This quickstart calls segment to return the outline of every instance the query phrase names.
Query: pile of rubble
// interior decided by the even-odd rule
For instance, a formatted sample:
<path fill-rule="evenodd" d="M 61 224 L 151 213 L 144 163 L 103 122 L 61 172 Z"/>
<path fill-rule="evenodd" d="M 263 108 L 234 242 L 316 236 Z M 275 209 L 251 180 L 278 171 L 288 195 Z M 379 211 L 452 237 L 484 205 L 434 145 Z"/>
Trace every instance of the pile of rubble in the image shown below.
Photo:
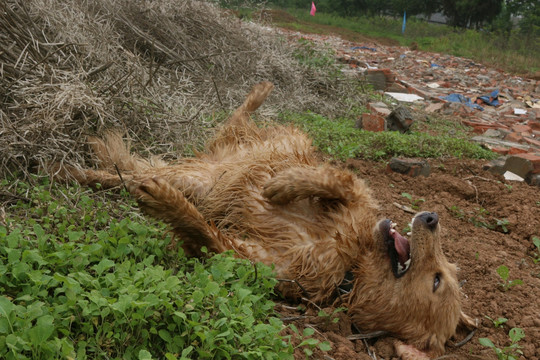
<path fill-rule="evenodd" d="M 500 70 L 492 69 L 468 59 L 448 55 L 411 50 L 403 47 L 364 43 L 354 43 L 332 36 L 299 34 L 285 31 L 288 36 L 305 38 L 317 43 L 322 43 L 335 49 L 337 58 L 349 66 L 343 71 L 356 76 L 362 76 L 373 86 L 374 90 L 382 92 L 394 103 L 409 103 L 421 111 L 455 117 L 479 134 L 471 139 L 504 156 L 488 166 L 489 170 L 505 174 L 506 179 L 523 180 L 540 186 L 540 81 L 511 75 Z M 398 107 L 393 111 L 383 102 L 368 104 L 369 114 L 363 114 L 356 125 L 370 131 L 406 130 L 412 122 L 412 117 Z"/>

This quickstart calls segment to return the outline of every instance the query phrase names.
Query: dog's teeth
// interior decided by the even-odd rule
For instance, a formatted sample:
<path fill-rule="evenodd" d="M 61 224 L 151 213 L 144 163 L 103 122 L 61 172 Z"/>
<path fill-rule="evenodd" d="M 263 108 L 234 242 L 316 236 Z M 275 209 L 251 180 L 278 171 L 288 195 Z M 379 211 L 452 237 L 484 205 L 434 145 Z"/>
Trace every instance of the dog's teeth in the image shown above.
<path fill-rule="evenodd" d="M 393 234 L 397 231 L 395 229 L 391 228 L 389 232 L 391 233 L 389 234 Z"/>
<path fill-rule="evenodd" d="M 409 260 L 407 260 L 404 264 L 405 266 L 404 271 L 407 271 L 409 269 L 411 261 L 410 257 Z"/>
<path fill-rule="evenodd" d="M 395 228 L 397 225 L 397 223 L 393 222 L 391 224 L 391 228 Z"/>

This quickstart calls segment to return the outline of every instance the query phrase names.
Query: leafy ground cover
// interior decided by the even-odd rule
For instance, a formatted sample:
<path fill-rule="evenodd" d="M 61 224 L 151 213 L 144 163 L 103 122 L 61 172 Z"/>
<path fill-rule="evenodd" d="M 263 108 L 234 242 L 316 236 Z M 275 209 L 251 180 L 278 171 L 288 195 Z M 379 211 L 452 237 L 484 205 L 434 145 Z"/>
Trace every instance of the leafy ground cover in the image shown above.
<path fill-rule="evenodd" d="M 354 120 L 350 118 L 331 119 L 314 113 L 307 112 L 302 114 L 294 113 L 284 113 L 279 120 L 286 122 L 291 122 L 312 136 L 315 146 L 320 150 L 342 160 L 350 158 L 359 158 L 375 160 L 387 159 L 394 156 L 434 158 L 439 157 L 447 157 L 489 159 L 496 157 L 494 153 L 470 142 L 466 130 L 455 125 L 438 120 L 438 125 L 431 128 L 439 127 L 437 133 L 431 134 L 414 130 L 409 133 L 403 134 L 394 131 L 376 132 L 365 131 L 354 127 Z M 450 130 L 453 131 L 454 136 L 439 136 Z M 422 129 L 422 122 L 414 125 Z"/>
<path fill-rule="evenodd" d="M 222 358 L 273 359 L 290 357 L 294 348 L 280 334 L 284 325 L 275 315 L 271 298 L 276 281 L 269 267 L 234 258 L 229 252 L 205 260 L 187 259 L 180 250 L 166 249 L 171 241 L 162 224 L 150 223 L 142 218 L 127 195 L 104 192 L 93 194 L 76 186 L 64 187 L 41 182 L 36 187 L 24 182 L 2 180 L 3 190 L 0 197 L 12 203 L 7 216 L 0 220 L 0 359 L 36 359 L 75 358 L 79 359 Z"/>

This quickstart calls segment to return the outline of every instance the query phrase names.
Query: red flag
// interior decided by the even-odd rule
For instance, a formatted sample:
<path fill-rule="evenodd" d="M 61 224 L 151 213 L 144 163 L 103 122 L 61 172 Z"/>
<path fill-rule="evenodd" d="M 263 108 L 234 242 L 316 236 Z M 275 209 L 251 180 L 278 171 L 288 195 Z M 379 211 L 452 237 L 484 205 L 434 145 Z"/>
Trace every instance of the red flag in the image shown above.
<path fill-rule="evenodd" d="M 310 14 L 311 16 L 315 16 L 316 8 L 314 2 L 312 2 L 312 4 Z"/>

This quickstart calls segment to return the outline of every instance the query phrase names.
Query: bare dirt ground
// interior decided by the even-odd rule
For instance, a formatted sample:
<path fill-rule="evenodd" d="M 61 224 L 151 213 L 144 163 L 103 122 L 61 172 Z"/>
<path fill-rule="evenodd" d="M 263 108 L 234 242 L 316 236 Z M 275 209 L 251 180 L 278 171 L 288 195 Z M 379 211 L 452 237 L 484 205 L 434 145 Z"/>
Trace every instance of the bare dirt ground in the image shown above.
<path fill-rule="evenodd" d="M 481 169 L 488 161 L 452 159 L 430 159 L 431 173 L 429 177 L 411 177 L 387 171 L 384 163 L 350 159 L 345 166 L 353 170 L 370 185 L 375 197 L 380 202 L 380 218 L 389 218 L 398 223 L 398 228 L 402 233 L 413 215 L 398 208 L 394 203 L 411 206 L 412 202 L 401 194 L 408 193 L 417 207 L 415 211 L 434 211 L 438 213 L 443 230 L 443 248 L 449 260 L 458 265 L 463 294 L 463 308 L 466 313 L 478 320 L 479 327 L 471 339 L 461 346 L 454 346 L 467 336 L 467 332 L 459 332 L 452 343 L 447 344 L 445 359 L 497 359 L 495 352 L 479 343 L 479 338 L 489 338 L 498 348 L 503 349 L 511 344 L 508 333 L 511 328 L 522 328 L 526 337 L 519 342 L 523 355 L 517 358 L 535 360 L 540 359 L 540 250 L 533 245 L 533 237 L 540 237 L 540 188 L 518 182 L 506 181 L 500 176 L 492 174 Z M 393 346 L 394 339 L 387 335 L 365 341 L 347 339 L 356 332 L 345 312 L 338 311 L 331 317 L 320 317 L 316 308 L 297 310 L 294 304 L 281 303 L 276 308 L 287 322 L 295 325 L 301 334 L 303 328 L 310 327 L 316 331 L 313 336 L 322 341 L 329 341 L 333 348 L 327 354 L 314 349 L 314 359 L 397 359 Z M 523 283 L 503 290 L 497 268 L 503 264 L 509 268 L 509 280 L 521 279 Z M 349 34 L 323 29 L 336 35 L 354 41 L 374 41 L 389 46 L 397 44 L 386 43 L 380 39 L 369 39 L 355 33 L 358 38 L 348 38 Z M 505 318 L 509 321 L 498 327 L 487 317 L 494 319 Z M 280 26 L 281 13 L 272 13 L 275 25 Z M 298 348 L 294 356 L 298 359 L 306 358 L 302 348 Z M 326 308 L 325 312 L 331 314 L 336 308 Z M 311 32 L 322 33 L 320 26 Z"/>
<path fill-rule="evenodd" d="M 411 214 L 399 209 L 394 203 L 411 206 L 411 201 L 401 195 L 408 192 L 417 201 L 418 209 L 438 212 L 443 230 L 443 248 L 450 261 L 456 263 L 460 269 L 459 278 L 462 283 L 464 311 L 478 320 L 480 325 L 473 338 L 464 345 L 457 348 L 448 343 L 445 358 L 456 359 L 497 359 L 495 353 L 490 349 L 480 345 L 478 339 L 484 337 L 490 338 L 496 346 L 502 349 L 510 344 L 508 333 L 511 328 L 518 327 L 524 330 L 526 337 L 519 342 L 523 352 L 521 359 L 540 360 L 540 262 L 535 264 L 533 260 L 540 256 L 532 241 L 533 236 L 540 237 L 540 189 L 523 183 L 509 182 L 482 169 L 486 161 L 448 159 L 450 160 L 430 160 L 431 172 L 429 177 L 410 177 L 386 171 L 385 164 L 351 159 L 344 165 L 352 169 L 369 184 L 380 204 L 380 218 L 390 218 L 397 222 L 400 231 L 410 222 Z M 362 340 L 347 340 L 354 333 L 345 313 L 337 312 L 335 316 L 340 320 L 336 322 L 317 315 L 319 309 L 297 310 L 289 304 L 279 304 L 276 309 L 286 318 L 302 317 L 288 322 L 300 328 L 311 327 L 315 330 L 314 337 L 332 343 L 332 350 L 326 354 L 316 351 L 313 358 L 354 359 L 373 359 Z M 391 336 L 367 340 L 370 352 L 374 353 L 377 359 L 398 359 L 393 349 Z M 521 279 L 524 284 L 513 286 L 504 292 L 501 287 L 502 280 L 495 269 L 502 265 L 509 267 L 509 280 Z M 502 317 L 509 319 L 507 323 L 497 328 L 486 316 L 496 319 Z M 464 339 L 468 334 L 459 332 L 454 343 Z M 298 359 L 305 358 L 300 347 L 296 353 Z M 326 313 L 332 313 L 333 309 L 326 309 Z"/>

